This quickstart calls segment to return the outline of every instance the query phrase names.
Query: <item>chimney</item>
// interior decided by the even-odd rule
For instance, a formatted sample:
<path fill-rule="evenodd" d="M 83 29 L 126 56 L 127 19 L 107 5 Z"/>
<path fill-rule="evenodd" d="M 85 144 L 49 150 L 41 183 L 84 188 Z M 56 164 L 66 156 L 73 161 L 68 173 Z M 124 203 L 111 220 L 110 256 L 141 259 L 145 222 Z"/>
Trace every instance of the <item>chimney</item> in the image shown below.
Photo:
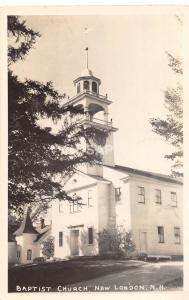
<path fill-rule="evenodd" d="M 45 226 L 45 221 L 42 217 L 40 221 L 41 221 L 41 228 L 42 230 Z"/>

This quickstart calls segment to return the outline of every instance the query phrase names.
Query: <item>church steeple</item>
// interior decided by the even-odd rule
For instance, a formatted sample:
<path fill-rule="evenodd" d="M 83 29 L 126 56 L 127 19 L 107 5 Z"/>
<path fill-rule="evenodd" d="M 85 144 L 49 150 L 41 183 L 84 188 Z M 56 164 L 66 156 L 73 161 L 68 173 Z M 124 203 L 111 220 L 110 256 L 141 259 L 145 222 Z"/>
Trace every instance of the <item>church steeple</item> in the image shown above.
<path fill-rule="evenodd" d="M 113 132 L 117 131 L 117 128 L 113 127 L 112 120 L 113 119 L 109 120 L 109 116 L 108 107 L 112 103 L 108 98 L 107 93 L 105 96 L 100 94 L 99 89 L 101 81 L 98 77 L 94 76 L 92 71 L 88 67 L 88 57 L 87 60 L 87 67 L 82 71 L 81 75 L 74 80 L 74 84 L 76 87 L 76 95 L 71 99 L 67 103 L 75 106 L 82 110 L 83 110 L 85 118 L 83 120 L 83 125 L 88 126 L 92 126 L 101 130 L 108 132 L 108 137 L 106 141 L 106 145 L 103 146 L 103 162 L 104 164 L 113 166 L 114 164 L 113 134 Z M 99 168 L 94 166 L 95 167 L 88 167 L 88 174 L 92 172 L 92 175 L 99 175 Z M 101 116 L 99 118 L 97 114 L 101 112 Z"/>

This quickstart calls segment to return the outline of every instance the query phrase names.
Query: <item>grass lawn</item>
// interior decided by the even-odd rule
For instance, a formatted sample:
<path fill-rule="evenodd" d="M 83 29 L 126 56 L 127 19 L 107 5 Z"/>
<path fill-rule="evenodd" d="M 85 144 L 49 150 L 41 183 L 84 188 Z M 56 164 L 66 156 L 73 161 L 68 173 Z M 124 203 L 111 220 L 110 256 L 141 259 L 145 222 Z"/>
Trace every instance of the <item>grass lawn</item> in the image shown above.
<path fill-rule="evenodd" d="M 182 287 L 183 287 L 183 277 L 180 277 L 176 279 L 168 282 L 167 281 L 166 285 L 169 290 L 169 288 L 172 289 Z"/>
<path fill-rule="evenodd" d="M 136 262 L 116 260 L 83 259 L 79 259 L 47 263 L 43 263 L 38 265 L 32 265 L 28 266 L 16 267 L 9 269 L 9 276 L 8 280 L 9 284 L 9 292 L 16 292 L 16 285 L 23 286 L 35 286 L 39 287 L 46 286 L 50 286 L 53 288 L 57 287 L 57 285 L 63 285 L 70 284 L 82 281 L 87 280 L 93 279 L 104 275 L 126 270 L 130 268 L 134 268 L 137 266 L 143 264 L 140 262 Z"/>

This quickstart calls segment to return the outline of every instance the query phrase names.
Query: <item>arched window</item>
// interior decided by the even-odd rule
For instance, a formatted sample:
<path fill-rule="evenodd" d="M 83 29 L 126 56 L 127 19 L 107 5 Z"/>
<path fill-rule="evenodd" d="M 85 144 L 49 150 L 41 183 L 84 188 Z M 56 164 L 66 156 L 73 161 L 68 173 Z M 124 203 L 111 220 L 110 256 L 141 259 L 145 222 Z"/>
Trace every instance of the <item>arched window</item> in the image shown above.
<path fill-rule="evenodd" d="M 77 88 L 77 93 L 80 93 L 80 83 L 78 83 Z"/>
<path fill-rule="evenodd" d="M 97 93 L 97 83 L 96 82 L 92 82 L 92 91 L 95 93 Z"/>
<path fill-rule="evenodd" d="M 87 90 L 88 92 L 89 88 L 89 81 L 84 81 L 84 90 Z"/>

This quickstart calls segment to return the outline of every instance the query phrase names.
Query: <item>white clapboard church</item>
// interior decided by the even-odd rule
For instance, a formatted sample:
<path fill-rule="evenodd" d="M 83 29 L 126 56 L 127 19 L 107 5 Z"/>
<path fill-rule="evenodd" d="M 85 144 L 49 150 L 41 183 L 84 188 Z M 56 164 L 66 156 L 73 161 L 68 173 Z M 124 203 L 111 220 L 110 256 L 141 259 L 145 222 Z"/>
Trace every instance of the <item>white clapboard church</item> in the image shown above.
<path fill-rule="evenodd" d="M 86 166 L 76 172 L 68 181 L 65 186 L 67 193 L 72 196 L 75 194 L 81 197 L 83 205 L 82 206 L 75 202 L 71 203 L 57 200 L 53 202 L 52 209 L 52 218 L 51 229 L 47 231 L 46 236 L 48 236 L 48 232 L 55 237 L 55 251 L 54 256 L 57 258 L 63 258 L 77 256 L 89 256 L 98 255 L 100 251 L 99 244 L 98 234 L 105 229 L 112 230 L 117 227 L 122 227 L 131 232 L 136 248 L 133 255 L 147 254 L 149 256 L 173 256 L 182 255 L 183 246 L 182 229 L 182 183 L 174 178 L 164 175 L 135 169 L 124 166 L 116 165 L 114 161 L 114 153 L 113 136 L 117 129 L 113 125 L 109 117 L 108 109 L 112 102 L 108 99 L 107 95 L 103 96 L 99 92 L 101 80 L 93 75 L 92 71 L 86 68 L 74 82 L 76 89 L 76 94 L 73 98 L 68 100 L 67 104 L 71 104 L 84 110 L 85 116 L 82 121 L 85 126 L 91 126 L 109 132 L 106 143 L 103 147 L 103 164 L 92 166 Z M 23 255 L 20 263 L 32 262 L 35 257 L 40 255 L 39 251 L 40 239 L 40 233 L 31 228 L 32 224 L 29 227 L 31 232 L 24 232 L 22 227 L 17 234 L 17 246 L 19 251 L 19 255 Z M 97 114 L 102 116 L 97 118 Z M 18 237 L 21 232 L 20 238 Z"/>

